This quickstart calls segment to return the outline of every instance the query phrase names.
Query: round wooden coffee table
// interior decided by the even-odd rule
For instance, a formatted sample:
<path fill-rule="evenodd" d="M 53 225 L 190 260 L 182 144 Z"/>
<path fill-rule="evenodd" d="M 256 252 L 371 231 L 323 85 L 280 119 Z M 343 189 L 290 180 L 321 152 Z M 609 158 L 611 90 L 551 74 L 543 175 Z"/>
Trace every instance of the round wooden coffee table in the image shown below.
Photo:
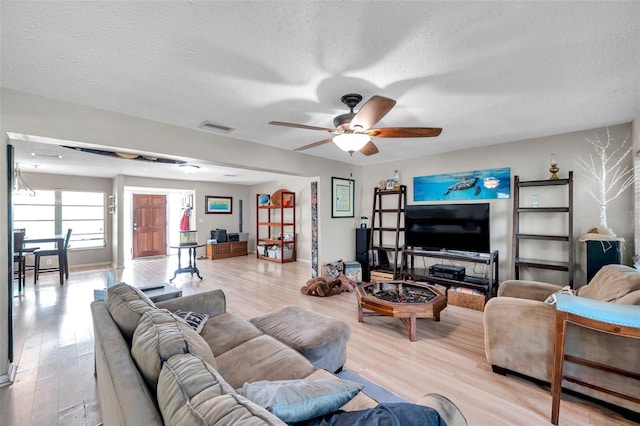
<path fill-rule="evenodd" d="M 365 316 L 387 316 L 400 319 L 408 330 L 410 341 L 416 341 L 416 318 L 433 318 L 435 322 L 440 320 L 440 313 L 447 305 L 446 296 L 435 287 L 429 284 L 399 281 L 378 281 L 360 284 L 356 289 L 356 295 L 358 303 L 358 321 L 363 322 Z"/>

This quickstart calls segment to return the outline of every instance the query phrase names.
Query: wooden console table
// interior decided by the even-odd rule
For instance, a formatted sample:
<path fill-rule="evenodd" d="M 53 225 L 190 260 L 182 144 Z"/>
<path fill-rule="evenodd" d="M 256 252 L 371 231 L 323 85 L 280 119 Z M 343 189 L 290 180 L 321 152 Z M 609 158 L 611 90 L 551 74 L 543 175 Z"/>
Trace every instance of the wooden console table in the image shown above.
<path fill-rule="evenodd" d="M 206 245 L 206 255 L 207 259 L 212 259 L 212 260 L 225 258 L 239 256 L 248 255 L 248 241 L 238 241 L 236 242 L 226 242 Z"/>

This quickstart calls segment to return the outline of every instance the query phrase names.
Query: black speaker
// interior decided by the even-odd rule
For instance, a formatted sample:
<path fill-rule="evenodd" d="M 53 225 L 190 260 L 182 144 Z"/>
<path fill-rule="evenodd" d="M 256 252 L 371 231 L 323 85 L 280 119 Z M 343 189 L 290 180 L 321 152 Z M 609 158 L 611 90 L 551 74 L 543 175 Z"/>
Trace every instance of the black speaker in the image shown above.
<path fill-rule="evenodd" d="M 360 263 L 362 268 L 362 278 L 364 282 L 370 281 L 370 272 L 368 256 L 368 252 L 369 240 L 371 233 L 370 228 L 356 228 L 356 261 Z"/>
<path fill-rule="evenodd" d="M 371 233 L 370 228 L 356 228 L 356 257 L 360 255 L 367 257 L 367 252 L 369 245 L 369 240 Z"/>

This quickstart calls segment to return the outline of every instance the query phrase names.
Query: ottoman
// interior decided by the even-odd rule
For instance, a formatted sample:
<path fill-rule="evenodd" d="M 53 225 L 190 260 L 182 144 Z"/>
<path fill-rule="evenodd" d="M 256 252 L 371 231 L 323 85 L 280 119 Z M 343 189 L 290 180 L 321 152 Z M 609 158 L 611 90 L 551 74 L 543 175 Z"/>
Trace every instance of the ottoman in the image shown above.
<path fill-rule="evenodd" d="M 296 306 L 289 305 L 260 316 L 250 319 L 251 323 L 264 333 L 273 337 L 299 352 L 314 364 L 316 368 L 325 369 L 331 372 L 339 372 L 346 361 L 346 345 L 351 335 L 351 329 L 349 325 L 337 319 Z"/>

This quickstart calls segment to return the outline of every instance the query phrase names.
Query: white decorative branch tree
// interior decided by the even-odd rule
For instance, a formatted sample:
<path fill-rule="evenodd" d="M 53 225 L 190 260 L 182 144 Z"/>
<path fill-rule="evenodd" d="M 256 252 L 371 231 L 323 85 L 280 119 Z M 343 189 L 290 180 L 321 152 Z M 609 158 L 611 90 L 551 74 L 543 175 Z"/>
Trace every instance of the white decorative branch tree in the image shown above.
<path fill-rule="evenodd" d="M 607 140 L 604 144 L 596 133 L 595 139 L 586 138 L 594 147 L 596 154 L 595 161 L 593 155 L 589 155 L 589 162 L 579 156 L 575 163 L 585 174 L 586 182 L 578 181 L 593 198 L 600 204 L 600 226 L 608 229 L 607 222 L 607 203 L 613 200 L 633 184 L 634 180 L 633 168 L 627 165 L 621 166 L 622 161 L 632 152 L 632 147 L 625 148 L 629 140 L 629 134 L 618 147 L 612 147 L 613 140 L 607 127 Z M 607 152 L 609 148 L 613 148 L 612 152 Z"/>

